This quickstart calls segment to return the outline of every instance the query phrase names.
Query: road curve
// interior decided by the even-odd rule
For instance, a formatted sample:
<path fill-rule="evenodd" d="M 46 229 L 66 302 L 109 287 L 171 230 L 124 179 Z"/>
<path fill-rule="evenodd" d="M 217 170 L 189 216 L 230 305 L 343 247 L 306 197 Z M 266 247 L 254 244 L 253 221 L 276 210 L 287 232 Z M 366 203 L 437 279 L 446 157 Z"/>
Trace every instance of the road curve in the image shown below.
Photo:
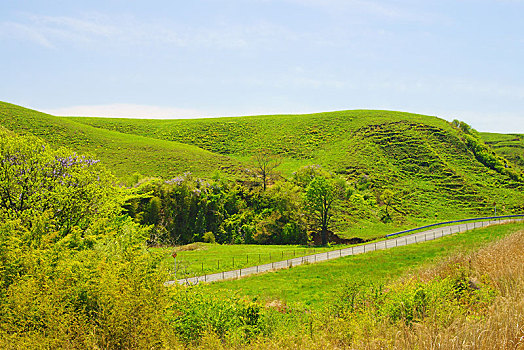
<path fill-rule="evenodd" d="M 322 253 L 293 258 L 281 261 L 234 270 L 164 282 L 166 286 L 176 284 L 184 284 L 193 285 L 202 282 L 215 282 L 223 280 L 239 278 L 255 274 L 301 265 L 307 263 L 315 263 L 335 259 L 346 256 L 359 254 L 422 242 L 434 240 L 445 236 L 470 230 L 498 224 L 502 224 L 519 221 L 524 221 L 524 219 L 509 219 L 505 220 L 494 220 L 465 223 L 440 227 L 404 236 L 391 238 L 384 240 Z"/>

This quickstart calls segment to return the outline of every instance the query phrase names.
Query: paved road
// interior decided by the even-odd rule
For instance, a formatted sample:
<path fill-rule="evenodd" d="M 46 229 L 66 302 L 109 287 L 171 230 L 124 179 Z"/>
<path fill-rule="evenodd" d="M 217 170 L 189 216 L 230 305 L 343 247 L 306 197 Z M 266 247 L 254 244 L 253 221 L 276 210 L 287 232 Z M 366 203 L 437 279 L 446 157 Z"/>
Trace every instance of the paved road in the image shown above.
<path fill-rule="evenodd" d="M 433 240 L 452 234 L 497 224 L 501 224 L 518 221 L 524 221 L 524 219 L 518 219 L 516 220 L 498 220 L 475 222 L 440 227 L 400 237 L 396 237 L 381 241 L 364 244 L 327 252 L 304 256 L 281 261 L 234 270 L 199 276 L 184 279 L 165 282 L 165 285 L 180 284 L 196 284 L 200 282 L 214 282 L 222 280 L 238 278 L 259 273 L 281 269 L 299 265 L 306 263 L 315 263 L 351 255 L 354 255 L 401 246 Z"/>

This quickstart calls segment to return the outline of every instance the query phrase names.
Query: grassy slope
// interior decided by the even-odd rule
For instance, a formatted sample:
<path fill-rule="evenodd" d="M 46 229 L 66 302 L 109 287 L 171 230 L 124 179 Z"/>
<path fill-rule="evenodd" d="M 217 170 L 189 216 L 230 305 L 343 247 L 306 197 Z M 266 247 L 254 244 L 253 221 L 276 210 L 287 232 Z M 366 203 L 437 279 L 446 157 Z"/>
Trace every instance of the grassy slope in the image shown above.
<path fill-rule="evenodd" d="M 480 133 L 484 141 L 492 147 L 495 151 L 519 166 L 524 169 L 524 134 L 503 134 L 483 132 L 484 133 Z"/>
<path fill-rule="evenodd" d="M 466 147 L 459 132 L 444 120 L 435 117 L 399 112 L 362 110 L 299 115 L 286 115 L 180 120 L 149 120 L 93 118 L 59 118 L 5 103 L 0 103 L 0 121 L 3 126 L 18 132 L 31 132 L 54 144 L 67 146 L 79 152 L 93 154 L 101 159 L 121 178 L 138 171 L 145 175 L 170 176 L 188 171 L 207 178 L 217 169 L 223 168 L 235 173 L 259 148 L 268 148 L 281 155 L 283 160 L 280 170 L 284 176 L 289 176 L 302 165 L 319 164 L 346 177 L 350 182 L 357 182 L 364 177 L 369 179 L 369 195 L 378 199 L 384 189 L 391 188 L 396 194 L 395 224 L 383 225 L 377 218 L 381 215 L 372 208 L 356 214 L 350 206 L 346 207 L 347 215 L 337 215 L 333 229 L 344 236 L 373 237 L 379 232 L 393 232 L 403 228 L 450 219 L 492 214 L 495 200 L 499 213 L 521 212 L 524 208 L 523 185 L 482 165 Z"/>
<path fill-rule="evenodd" d="M 226 294 L 236 291 L 250 298 L 258 298 L 263 301 L 277 299 L 293 305 L 319 308 L 323 306 L 329 295 L 345 281 L 349 279 L 358 279 L 372 280 L 377 283 L 385 282 L 404 274 L 407 270 L 419 267 L 436 259 L 456 253 L 478 248 L 484 244 L 490 242 L 514 232 L 524 229 L 524 223 L 487 227 L 445 237 L 437 240 L 358 255 L 346 257 L 317 264 L 297 266 L 293 268 L 230 281 L 214 283 L 204 286 L 209 292 Z"/>
<path fill-rule="evenodd" d="M 142 175 L 171 177 L 186 171 L 190 171 L 201 176 L 205 176 L 220 168 L 234 167 L 236 163 L 227 156 L 215 154 L 192 145 L 181 144 L 177 142 L 145 137 L 96 128 L 70 120 L 53 116 L 7 103 L 0 102 L 0 125 L 17 133 L 30 133 L 38 136 L 56 147 L 64 146 L 84 154 L 88 154 L 100 159 L 121 178 L 139 171 Z"/>
<path fill-rule="evenodd" d="M 386 188 L 392 188 L 397 194 L 397 206 L 402 213 L 397 216 L 415 216 L 419 218 L 419 222 L 492 213 L 492 203 L 496 201 L 509 209 L 520 212 L 524 203 L 522 192 L 514 189 L 522 188 L 522 184 L 517 183 L 481 164 L 466 147 L 458 132 L 447 121 L 434 117 L 400 112 L 357 110 L 301 115 L 285 115 L 186 120 L 157 120 L 78 118 L 70 119 L 100 128 L 191 144 L 244 161 L 260 148 L 268 148 L 284 157 L 280 170 L 287 177 L 300 166 L 308 164 L 320 164 L 332 171 L 344 174 L 349 181 L 356 181 L 363 176 L 368 176 L 372 183 L 372 192 L 377 196 Z M 343 221 L 339 223 L 337 231 L 343 230 L 351 223 Z M 372 224 L 363 222 L 361 226 L 373 229 Z"/>

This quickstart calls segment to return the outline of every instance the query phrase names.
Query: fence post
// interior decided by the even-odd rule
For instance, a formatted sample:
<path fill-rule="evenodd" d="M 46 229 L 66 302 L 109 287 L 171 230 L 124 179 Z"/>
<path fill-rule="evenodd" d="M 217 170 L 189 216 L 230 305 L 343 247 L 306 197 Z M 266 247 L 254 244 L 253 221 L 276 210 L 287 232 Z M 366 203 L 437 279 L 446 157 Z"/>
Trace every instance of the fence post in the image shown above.
<path fill-rule="evenodd" d="M 232 261 L 233 267 L 232 265 L 233 269 L 234 269 L 235 264 L 234 263 L 234 257 L 232 257 Z"/>
<path fill-rule="evenodd" d="M 351 249 L 351 254 L 354 255 L 354 246 L 352 246 Z"/>

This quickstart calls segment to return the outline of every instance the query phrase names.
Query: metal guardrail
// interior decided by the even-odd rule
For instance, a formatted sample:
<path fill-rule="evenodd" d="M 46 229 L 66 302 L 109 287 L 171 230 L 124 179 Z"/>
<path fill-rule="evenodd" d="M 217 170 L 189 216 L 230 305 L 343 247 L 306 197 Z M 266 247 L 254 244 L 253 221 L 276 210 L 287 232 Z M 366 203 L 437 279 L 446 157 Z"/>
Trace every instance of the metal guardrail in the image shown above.
<path fill-rule="evenodd" d="M 517 214 L 515 215 L 511 215 L 497 216 L 487 217 L 473 218 L 457 220 L 443 222 L 432 224 L 411 229 L 398 232 L 385 235 L 385 237 L 389 237 L 416 231 L 427 228 L 443 225 L 451 224 L 456 223 L 476 221 L 487 220 L 505 219 L 510 218 L 520 217 L 524 217 L 524 214 Z"/>

